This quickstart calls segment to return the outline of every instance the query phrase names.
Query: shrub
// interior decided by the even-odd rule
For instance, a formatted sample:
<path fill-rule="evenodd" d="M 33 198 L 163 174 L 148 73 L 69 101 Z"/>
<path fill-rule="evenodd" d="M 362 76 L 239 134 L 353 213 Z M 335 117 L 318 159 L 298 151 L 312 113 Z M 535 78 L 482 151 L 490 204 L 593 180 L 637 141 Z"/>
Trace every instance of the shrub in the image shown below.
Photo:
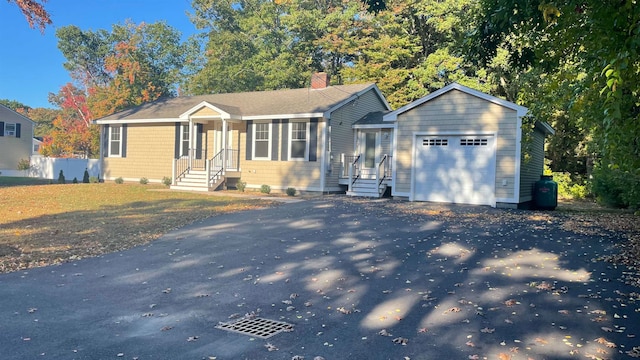
<path fill-rule="evenodd" d="M 74 177 L 72 181 L 73 184 L 78 184 L 78 180 L 77 177 Z"/>
<path fill-rule="evenodd" d="M 172 179 L 169 177 L 164 176 L 162 180 L 162 184 L 163 184 L 168 187 L 169 186 L 172 184 Z"/>
<path fill-rule="evenodd" d="M 640 174 L 636 174 L 611 167 L 597 169 L 593 174 L 593 191 L 598 201 L 610 206 L 622 208 L 626 208 L 630 207 L 635 209 L 640 208 Z"/>
<path fill-rule="evenodd" d="M 289 196 L 295 196 L 296 192 L 296 189 L 291 187 L 290 187 L 286 189 L 286 194 Z"/>
<path fill-rule="evenodd" d="M 89 179 L 89 183 L 97 183 L 99 182 L 99 178 L 95 176 L 90 176 Z"/>
<path fill-rule="evenodd" d="M 18 163 L 17 170 L 22 171 L 27 171 L 31 169 L 30 159 L 21 159 Z"/>
<path fill-rule="evenodd" d="M 238 180 L 236 184 L 236 189 L 241 192 L 244 192 L 246 187 L 246 182 L 245 182 Z"/>
<path fill-rule="evenodd" d="M 143 185 L 149 184 L 147 183 L 149 182 L 148 179 L 146 177 L 142 177 L 141 179 L 140 177 L 139 183 Z"/>
<path fill-rule="evenodd" d="M 271 187 L 269 185 L 263 184 L 260 189 L 260 192 L 265 194 L 269 194 L 271 190 Z"/>
<path fill-rule="evenodd" d="M 118 184 L 123 184 L 124 181 L 122 177 L 119 177 L 115 179 L 115 183 Z"/>
<path fill-rule="evenodd" d="M 90 177 L 88 171 L 88 169 L 85 169 L 83 177 L 83 181 L 81 182 L 86 183 L 90 183 Z"/>
<path fill-rule="evenodd" d="M 60 184 L 65 184 L 66 182 L 65 175 L 64 177 L 63 170 L 60 170 L 57 182 Z"/>
<path fill-rule="evenodd" d="M 585 181 L 579 176 L 572 177 L 570 173 L 556 172 L 551 175 L 553 175 L 553 179 L 558 185 L 558 198 L 577 199 L 582 199 L 586 198 L 589 194 L 588 188 Z"/>

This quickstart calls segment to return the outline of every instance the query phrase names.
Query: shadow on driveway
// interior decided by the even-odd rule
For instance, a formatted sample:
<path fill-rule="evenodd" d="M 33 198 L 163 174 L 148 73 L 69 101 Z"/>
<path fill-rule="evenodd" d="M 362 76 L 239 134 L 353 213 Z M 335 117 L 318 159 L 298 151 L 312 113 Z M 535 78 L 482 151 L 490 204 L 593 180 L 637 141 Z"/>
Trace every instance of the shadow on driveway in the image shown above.
<path fill-rule="evenodd" d="M 298 354 L 308 360 L 320 355 L 326 359 L 562 359 L 590 358 L 625 359 L 640 344 L 638 294 L 618 280 L 623 270 L 592 259 L 611 253 L 616 234 L 570 230 L 564 225 L 569 216 L 564 214 L 377 200 L 371 201 L 338 197 L 326 197 L 273 208 L 219 216 L 179 229 L 148 245 L 113 254 L 62 265 L 0 275 L 1 359 L 289 359 Z M 214 328 L 217 324 L 253 312 L 263 318 L 293 323 L 294 329 L 263 340 Z"/>

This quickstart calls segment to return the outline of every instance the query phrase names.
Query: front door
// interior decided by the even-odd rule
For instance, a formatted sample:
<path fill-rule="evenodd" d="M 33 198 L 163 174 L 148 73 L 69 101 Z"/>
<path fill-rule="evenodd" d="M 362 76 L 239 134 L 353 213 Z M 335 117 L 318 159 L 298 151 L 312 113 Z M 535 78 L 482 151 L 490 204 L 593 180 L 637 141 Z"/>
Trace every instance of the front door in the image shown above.
<path fill-rule="evenodd" d="M 361 159 L 360 163 L 361 167 L 361 178 L 375 178 L 375 171 L 379 156 L 378 150 L 380 142 L 379 131 L 375 130 L 376 131 L 361 131 L 360 136 L 360 147 L 359 152 L 361 155 Z"/>
<path fill-rule="evenodd" d="M 233 156 L 231 151 L 227 151 L 227 155 L 219 154 L 224 147 L 223 134 L 223 129 L 222 122 L 216 122 L 214 129 L 214 145 L 213 147 L 215 159 L 214 166 L 219 168 L 222 167 L 222 159 L 227 158 L 227 167 L 229 167 L 229 157 Z M 226 149 L 233 149 L 232 142 L 232 123 L 228 122 L 227 126 Z"/>

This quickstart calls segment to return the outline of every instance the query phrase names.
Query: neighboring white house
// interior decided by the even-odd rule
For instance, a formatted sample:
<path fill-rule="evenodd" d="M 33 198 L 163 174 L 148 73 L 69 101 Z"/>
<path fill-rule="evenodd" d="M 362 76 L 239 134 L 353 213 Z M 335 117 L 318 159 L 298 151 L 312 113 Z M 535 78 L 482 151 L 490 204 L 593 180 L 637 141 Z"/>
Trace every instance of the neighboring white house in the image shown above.
<path fill-rule="evenodd" d="M 0 104 L 0 171 L 4 175 L 18 174 L 20 173 L 17 169 L 19 161 L 24 159 L 29 160 L 33 149 L 33 134 L 35 122 L 25 116 L 18 113 Z"/>

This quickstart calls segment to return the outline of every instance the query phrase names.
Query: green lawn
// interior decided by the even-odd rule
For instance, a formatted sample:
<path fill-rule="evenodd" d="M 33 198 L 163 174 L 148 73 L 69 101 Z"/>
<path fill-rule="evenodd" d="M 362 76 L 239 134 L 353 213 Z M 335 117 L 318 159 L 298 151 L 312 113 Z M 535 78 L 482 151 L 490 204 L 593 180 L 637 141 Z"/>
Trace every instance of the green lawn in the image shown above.
<path fill-rule="evenodd" d="M 150 242 L 171 230 L 199 220 L 219 214 L 269 206 L 274 206 L 274 202 L 238 197 L 213 196 L 206 193 L 193 193 L 169 191 L 164 185 L 153 185 L 103 183 L 97 184 L 59 184 L 37 185 L 32 182 L 38 179 L 0 177 L 0 272 L 5 272 L 52 264 L 88 256 L 94 256 Z"/>

